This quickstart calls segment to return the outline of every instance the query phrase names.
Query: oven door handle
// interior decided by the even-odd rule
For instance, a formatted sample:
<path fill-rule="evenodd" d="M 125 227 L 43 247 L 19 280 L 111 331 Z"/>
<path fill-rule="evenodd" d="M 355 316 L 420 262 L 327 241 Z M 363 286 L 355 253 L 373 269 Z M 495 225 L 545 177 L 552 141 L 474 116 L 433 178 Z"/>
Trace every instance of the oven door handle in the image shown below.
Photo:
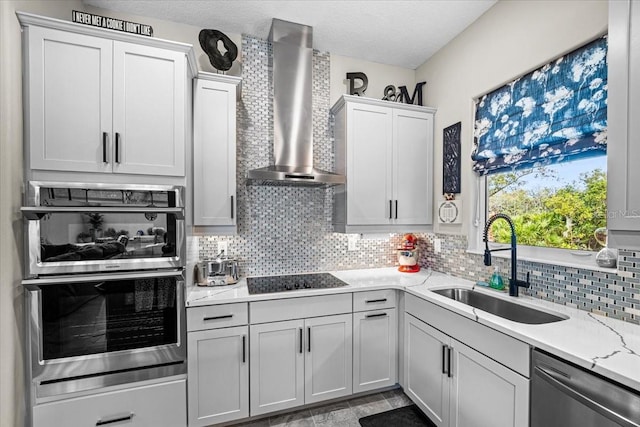
<path fill-rule="evenodd" d="M 21 282 L 25 285 L 45 286 L 51 284 L 83 283 L 88 281 L 95 282 L 103 282 L 124 279 L 137 279 L 148 278 L 171 277 L 181 277 L 183 273 L 182 270 L 170 270 L 168 271 L 152 271 L 141 273 L 124 273 L 100 274 L 96 274 L 72 276 L 64 276 L 41 278 L 24 280 Z"/>
<path fill-rule="evenodd" d="M 35 370 L 38 366 L 42 366 L 44 363 L 43 348 L 43 339 L 41 319 L 42 307 L 42 291 L 36 287 L 25 286 L 25 293 L 27 300 L 26 306 L 28 307 L 27 316 L 29 316 L 26 327 L 29 328 L 30 334 L 31 336 L 28 344 L 33 351 L 36 346 L 37 353 L 32 355 L 32 368 Z"/>
<path fill-rule="evenodd" d="M 619 424 L 624 427 L 640 427 L 640 424 L 630 420 L 613 410 L 608 408 L 577 390 L 571 385 L 568 379 L 558 374 L 539 366 L 535 366 L 535 371 L 545 381 L 563 393 L 578 401 L 594 411 L 614 422 Z"/>
<path fill-rule="evenodd" d="M 174 214 L 178 220 L 185 220 L 184 207 L 167 207 L 163 208 L 153 207 L 137 207 L 123 206 L 119 207 L 111 206 L 94 207 L 96 206 L 82 207 L 56 206 L 46 206 L 38 207 L 24 206 L 19 209 L 27 220 L 40 220 L 46 215 L 52 213 L 68 213 L 75 214 L 79 212 L 86 213 L 135 213 L 150 214 L 154 213 L 159 214 Z"/>

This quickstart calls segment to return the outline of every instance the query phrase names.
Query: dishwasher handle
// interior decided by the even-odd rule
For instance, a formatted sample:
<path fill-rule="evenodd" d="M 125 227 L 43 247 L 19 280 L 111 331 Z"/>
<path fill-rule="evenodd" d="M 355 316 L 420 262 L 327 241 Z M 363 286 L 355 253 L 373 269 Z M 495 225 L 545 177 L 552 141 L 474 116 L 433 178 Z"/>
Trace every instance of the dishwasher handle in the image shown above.
<path fill-rule="evenodd" d="M 536 366 L 535 371 L 541 378 L 565 394 L 576 400 L 605 417 L 619 424 L 624 427 L 640 427 L 640 424 L 628 419 L 622 415 L 608 408 L 577 390 L 573 387 L 567 378 L 559 374 L 540 366 Z"/>

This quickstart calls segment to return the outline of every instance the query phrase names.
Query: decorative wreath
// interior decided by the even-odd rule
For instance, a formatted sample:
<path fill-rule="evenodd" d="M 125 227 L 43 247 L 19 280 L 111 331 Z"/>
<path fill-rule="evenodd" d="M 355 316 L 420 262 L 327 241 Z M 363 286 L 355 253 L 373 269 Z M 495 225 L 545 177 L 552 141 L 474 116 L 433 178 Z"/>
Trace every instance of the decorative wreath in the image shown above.
<path fill-rule="evenodd" d="M 199 34 L 199 41 L 202 48 L 209 58 L 210 62 L 215 69 L 222 71 L 226 71 L 230 69 L 234 60 L 237 58 L 238 51 L 237 47 L 230 38 L 220 31 L 212 29 L 202 29 Z M 227 51 L 223 54 L 218 50 L 218 41 L 221 41 Z"/>

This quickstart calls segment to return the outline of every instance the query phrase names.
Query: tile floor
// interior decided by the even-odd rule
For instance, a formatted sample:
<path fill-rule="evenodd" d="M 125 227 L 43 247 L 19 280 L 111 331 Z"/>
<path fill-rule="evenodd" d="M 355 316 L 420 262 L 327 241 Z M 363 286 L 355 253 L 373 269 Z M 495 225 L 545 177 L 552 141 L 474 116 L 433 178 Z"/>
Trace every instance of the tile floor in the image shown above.
<path fill-rule="evenodd" d="M 233 427 L 270 427 L 274 426 L 283 427 L 360 427 L 359 418 L 374 414 L 409 405 L 412 403 L 400 388 L 389 391 L 378 393 L 343 401 L 284 414 L 249 422 L 234 425 Z"/>

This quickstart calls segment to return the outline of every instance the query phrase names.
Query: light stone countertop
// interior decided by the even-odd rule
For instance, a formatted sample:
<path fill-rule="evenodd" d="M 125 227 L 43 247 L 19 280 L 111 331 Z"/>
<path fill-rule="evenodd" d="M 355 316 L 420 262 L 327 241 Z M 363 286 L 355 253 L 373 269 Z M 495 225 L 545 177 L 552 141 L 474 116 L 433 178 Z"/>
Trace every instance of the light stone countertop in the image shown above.
<path fill-rule="evenodd" d="M 349 285 L 339 288 L 305 290 L 253 295 L 249 295 L 245 279 L 234 285 L 220 287 L 188 286 L 186 308 L 199 306 L 342 293 L 381 289 L 399 289 L 520 340 L 634 389 L 640 392 L 640 326 L 527 296 L 510 297 L 505 293 L 477 286 L 473 282 L 441 273 L 424 270 L 418 273 L 399 273 L 396 268 L 335 271 L 329 272 Z M 473 288 L 477 291 L 553 313 L 568 316 L 567 320 L 539 325 L 531 325 L 508 320 L 474 308 L 435 293 L 430 290 L 447 287 Z"/>

